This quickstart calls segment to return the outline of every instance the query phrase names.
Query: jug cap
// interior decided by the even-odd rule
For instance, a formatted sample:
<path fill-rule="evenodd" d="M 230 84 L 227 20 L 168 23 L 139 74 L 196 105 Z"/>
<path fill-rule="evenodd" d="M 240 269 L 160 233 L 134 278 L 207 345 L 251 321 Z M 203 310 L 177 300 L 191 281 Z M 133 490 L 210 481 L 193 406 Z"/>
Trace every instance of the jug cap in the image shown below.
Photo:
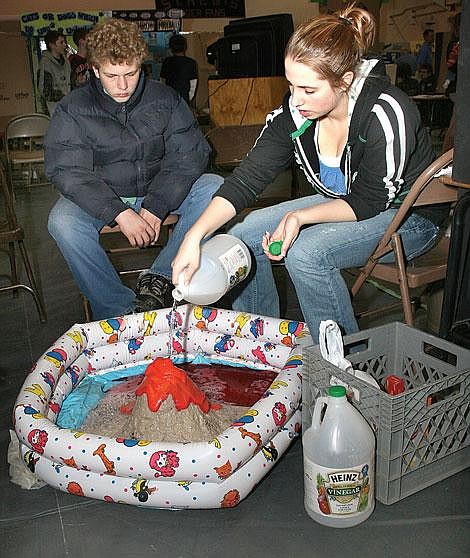
<path fill-rule="evenodd" d="M 281 253 L 283 241 L 279 240 L 280 241 L 274 241 L 270 243 L 269 248 L 269 252 L 274 256 L 279 256 Z"/>
<path fill-rule="evenodd" d="M 344 397 L 346 394 L 346 389 L 344 386 L 336 385 L 334 386 L 330 386 L 328 389 L 328 395 L 332 397 Z"/>

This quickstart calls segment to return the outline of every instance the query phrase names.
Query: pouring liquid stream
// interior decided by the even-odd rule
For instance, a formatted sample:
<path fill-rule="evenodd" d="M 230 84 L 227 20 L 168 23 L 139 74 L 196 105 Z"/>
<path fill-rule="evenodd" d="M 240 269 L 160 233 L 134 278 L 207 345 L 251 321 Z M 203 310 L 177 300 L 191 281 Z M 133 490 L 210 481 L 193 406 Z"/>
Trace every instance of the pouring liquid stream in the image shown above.
<path fill-rule="evenodd" d="M 173 342 L 176 330 L 178 326 L 178 321 L 176 309 L 177 309 L 178 302 L 175 298 L 173 301 L 173 305 L 170 311 L 169 318 L 169 329 L 168 352 L 168 357 L 172 362 L 175 351 L 174 350 L 174 346 Z"/>

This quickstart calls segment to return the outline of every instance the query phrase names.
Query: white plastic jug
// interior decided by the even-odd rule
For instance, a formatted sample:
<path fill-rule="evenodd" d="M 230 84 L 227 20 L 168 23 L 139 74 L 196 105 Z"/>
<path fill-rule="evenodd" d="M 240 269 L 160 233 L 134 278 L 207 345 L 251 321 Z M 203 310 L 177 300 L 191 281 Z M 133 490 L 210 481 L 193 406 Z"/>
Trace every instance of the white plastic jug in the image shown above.
<path fill-rule="evenodd" d="M 347 401 L 345 386 L 329 386 L 328 397 L 319 397 L 316 401 L 313 414 L 311 427 L 307 429 L 303 436 L 304 474 L 304 502 L 307 513 L 317 522 L 331 527 L 351 527 L 364 521 L 371 515 L 375 506 L 374 489 L 375 439 L 373 431 L 362 415 Z M 323 414 L 325 403 L 327 409 Z"/>
<path fill-rule="evenodd" d="M 188 285 L 184 285 L 183 275 L 181 275 L 172 293 L 174 299 L 178 301 L 182 300 L 199 305 L 209 305 L 217 301 L 234 286 L 247 277 L 251 268 L 251 257 L 247 247 L 240 239 L 228 234 L 219 234 L 210 239 L 201 246 L 201 253 L 200 264 Z"/>

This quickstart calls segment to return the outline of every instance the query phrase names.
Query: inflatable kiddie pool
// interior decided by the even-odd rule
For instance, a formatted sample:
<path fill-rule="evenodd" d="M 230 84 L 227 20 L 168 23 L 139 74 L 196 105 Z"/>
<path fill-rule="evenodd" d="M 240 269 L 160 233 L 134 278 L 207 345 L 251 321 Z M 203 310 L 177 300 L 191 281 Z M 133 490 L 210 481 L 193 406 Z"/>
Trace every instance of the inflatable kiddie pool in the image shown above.
<path fill-rule="evenodd" d="M 184 305 L 177 309 L 179 327 L 173 337 L 174 362 L 196 362 L 200 359 L 279 372 L 270 387 L 246 414 L 215 438 L 206 442 L 174 443 L 106 437 L 57 426 L 56 420 L 64 399 L 88 375 L 98 375 L 111 370 L 121 370 L 150 361 L 159 356 L 167 357 L 169 341 L 169 309 L 161 310 L 73 326 L 42 355 L 27 377 L 15 404 L 14 420 L 22 457 L 29 469 L 49 485 L 66 492 L 107 501 L 161 508 L 207 508 L 232 507 L 238 504 L 269 471 L 299 432 L 301 423 L 300 407 L 302 364 L 302 347 L 311 341 L 303 323 L 258 316 L 207 307 Z"/>

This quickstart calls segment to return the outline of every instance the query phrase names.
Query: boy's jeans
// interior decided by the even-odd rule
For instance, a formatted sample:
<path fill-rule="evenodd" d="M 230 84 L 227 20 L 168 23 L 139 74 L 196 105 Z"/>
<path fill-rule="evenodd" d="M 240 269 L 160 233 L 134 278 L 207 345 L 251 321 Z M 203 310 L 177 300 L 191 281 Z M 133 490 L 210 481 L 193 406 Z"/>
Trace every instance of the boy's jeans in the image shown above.
<path fill-rule="evenodd" d="M 134 291 L 124 285 L 99 241 L 99 232 L 106 223 L 91 216 L 74 203 L 61 196 L 49 214 L 48 227 L 71 271 L 80 290 L 90 302 L 95 321 L 101 319 L 125 314 L 132 310 L 135 297 Z M 213 195 L 224 180 L 216 174 L 203 174 L 193 185 L 185 200 L 173 213 L 178 215 L 179 219 L 165 247 L 161 250 L 149 272 L 161 275 L 170 280 L 172 275 L 171 264 L 186 233 L 210 202 Z M 138 211 L 144 198 L 136 198 L 135 203 L 128 205 Z"/>

